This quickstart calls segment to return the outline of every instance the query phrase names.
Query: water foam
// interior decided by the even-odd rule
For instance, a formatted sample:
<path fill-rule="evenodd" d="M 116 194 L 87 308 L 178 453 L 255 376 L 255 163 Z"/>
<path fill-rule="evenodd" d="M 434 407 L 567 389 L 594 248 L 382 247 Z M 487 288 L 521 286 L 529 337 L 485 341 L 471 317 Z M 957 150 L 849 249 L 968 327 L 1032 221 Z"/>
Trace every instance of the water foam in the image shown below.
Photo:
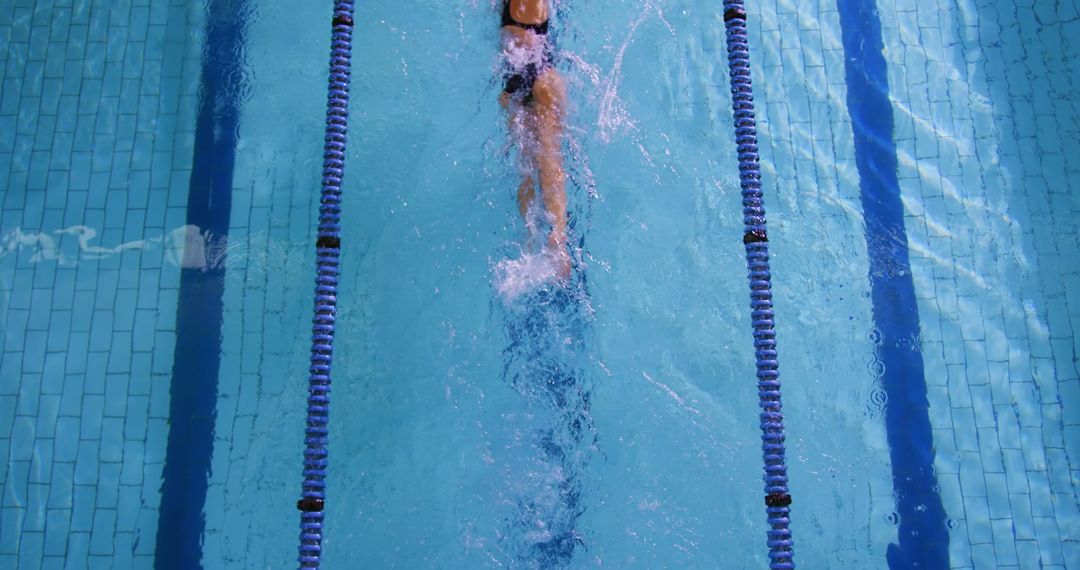
<path fill-rule="evenodd" d="M 516 259 L 505 259 L 496 263 L 494 267 L 494 284 L 498 293 L 505 303 L 509 305 L 522 295 L 536 290 L 549 283 L 556 282 L 559 278 L 560 261 L 556 254 L 546 248 L 538 253 L 532 253 L 525 251 Z"/>

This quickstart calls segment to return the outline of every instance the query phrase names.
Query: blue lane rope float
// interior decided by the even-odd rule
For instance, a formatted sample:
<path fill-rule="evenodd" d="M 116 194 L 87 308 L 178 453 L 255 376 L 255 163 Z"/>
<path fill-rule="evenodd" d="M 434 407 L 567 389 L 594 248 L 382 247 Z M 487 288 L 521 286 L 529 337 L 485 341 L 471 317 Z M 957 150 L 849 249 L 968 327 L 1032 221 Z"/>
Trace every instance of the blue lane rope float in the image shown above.
<path fill-rule="evenodd" d="M 771 570 L 794 569 L 792 533 L 789 528 L 790 497 L 785 459 L 784 430 L 774 324 L 765 212 L 763 203 L 746 23 L 747 16 L 742 0 L 724 0 L 724 12 L 736 142 L 738 154 L 745 231 L 743 239 L 748 267 L 759 399 L 764 467 L 765 499 L 768 524 L 767 539 Z"/>
<path fill-rule="evenodd" d="M 300 568 L 319 568 L 321 562 L 325 497 L 325 480 L 328 462 L 328 427 L 329 399 L 340 251 L 340 203 L 347 137 L 348 109 L 354 8 L 352 0 L 335 0 L 334 8 L 326 121 L 323 171 L 316 256 L 317 265 L 305 441 L 302 496 L 296 505 L 301 512 L 299 558 Z"/>

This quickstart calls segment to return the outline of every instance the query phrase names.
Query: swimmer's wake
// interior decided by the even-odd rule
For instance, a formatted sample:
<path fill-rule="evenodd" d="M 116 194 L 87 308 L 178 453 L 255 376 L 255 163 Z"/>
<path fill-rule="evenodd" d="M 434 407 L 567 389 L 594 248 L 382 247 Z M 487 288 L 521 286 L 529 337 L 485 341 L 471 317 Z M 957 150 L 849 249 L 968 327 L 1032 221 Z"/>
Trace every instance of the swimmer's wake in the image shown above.
<path fill-rule="evenodd" d="M 508 485 L 503 499 L 513 505 L 514 515 L 507 522 L 504 538 L 504 552 L 521 568 L 562 568 L 569 564 L 576 549 L 585 545 L 585 539 L 577 528 L 578 519 L 584 511 L 581 475 L 592 453 L 596 438 L 590 412 L 590 391 L 584 369 L 587 358 L 584 340 L 591 312 L 582 286 L 559 281 L 542 285 L 522 294 L 505 308 L 505 328 L 508 342 L 504 352 L 504 380 L 521 398 L 523 411 L 508 416 L 504 428 L 515 433 L 512 443 L 506 446 L 508 455 L 501 474 Z"/>
<path fill-rule="evenodd" d="M 504 350 L 503 381 L 519 395 L 521 403 L 499 423 L 507 437 L 501 439 L 506 456 L 499 473 L 507 486 L 500 498 L 513 509 L 500 536 L 500 549 L 508 566 L 531 568 L 561 568 L 570 565 L 575 549 L 585 544 L 576 524 L 583 511 L 581 474 L 596 440 L 589 411 L 590 395 L 584 372 L 584 338 L 590 313 L 580 263 L 576 281 L 568 248 L 569 222 L 562 151 L 566 98 L 565 85 L 555 66 L 548 0 L 503 0 L 500 26 L 505 85 L 499 99 L 507 114 L 509 131 L 519 151 L 520 181 L 517 194 L 519 211 L 529 231 L 519 258 L 502 260 L 494 265 L 495 285 L 501 299 L 508 344 Z"/>

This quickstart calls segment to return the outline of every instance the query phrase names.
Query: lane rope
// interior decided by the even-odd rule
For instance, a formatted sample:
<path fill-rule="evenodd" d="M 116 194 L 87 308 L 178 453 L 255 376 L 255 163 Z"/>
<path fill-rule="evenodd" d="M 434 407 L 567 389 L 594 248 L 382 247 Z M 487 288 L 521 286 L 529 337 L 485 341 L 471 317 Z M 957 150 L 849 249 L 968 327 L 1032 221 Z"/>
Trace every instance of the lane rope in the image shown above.
<path fill-rule="evenodd" d="M 775 334 L 765 210 L 763 202 L 747 33 L 747 14 L 742 0 L 724 0 L 724 16 L 735 130 L 744 218 L 744 245 L 748 270 L 750 292 L 762 439 L 764 488 L 768 524 L 767 539 L 771 570 L 795 569 L 792 534 L 789 528 L 791 496 L 788 491 L 784 428 Z"/>
<path fill-rule="evenodd" d="M 336 316 L 336 301 L 339 276 L 340 240 L 341 187 L 345 163 L 354 7 L 352 0 L 335 0 L 333 18 L 322 181 L 316 254 L 316 279 L 306 419 L 302 495 L 296 506 L 301 511 L 299 561 L 300 569 L 319 568 L 321 563 L 325 501 L 325 481 L 328 464 L 328 431 L 332 358 Z"/>

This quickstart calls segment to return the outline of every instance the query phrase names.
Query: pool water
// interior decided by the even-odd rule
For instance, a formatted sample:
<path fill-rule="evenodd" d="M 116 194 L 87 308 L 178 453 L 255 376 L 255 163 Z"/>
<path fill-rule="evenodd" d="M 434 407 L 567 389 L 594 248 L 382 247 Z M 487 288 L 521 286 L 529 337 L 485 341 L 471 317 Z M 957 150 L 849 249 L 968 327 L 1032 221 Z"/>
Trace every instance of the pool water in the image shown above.
<path fill-rule="evenodd" d="M 552 18 L 557 68 L 568 86 L 566 161 L 575 276 L 564 286 L 553 282 L 517 209 L 520 149 L 502 113 L 497 2 L 368 3 L 357 7 L 327 498 L 325 566 L 389 568 L 762 568 L 767 561 L 757 401 L 722 7 L 683 0 L 602 3 L 556 0 Z M 15 0 L 0 6 L 0 451 L 0 566 L 15 568 L 277 568 L 295 564 L 314 256 L 331 6 L 224 0 Z M 1080 369 L 1077 364 L 1080 293 L 1078 160 L 1080 20 L 1073 2 L 755 2 L 747 5 L 784 393 L 796 563 L 807 568 L 1080 568 Z"/>

